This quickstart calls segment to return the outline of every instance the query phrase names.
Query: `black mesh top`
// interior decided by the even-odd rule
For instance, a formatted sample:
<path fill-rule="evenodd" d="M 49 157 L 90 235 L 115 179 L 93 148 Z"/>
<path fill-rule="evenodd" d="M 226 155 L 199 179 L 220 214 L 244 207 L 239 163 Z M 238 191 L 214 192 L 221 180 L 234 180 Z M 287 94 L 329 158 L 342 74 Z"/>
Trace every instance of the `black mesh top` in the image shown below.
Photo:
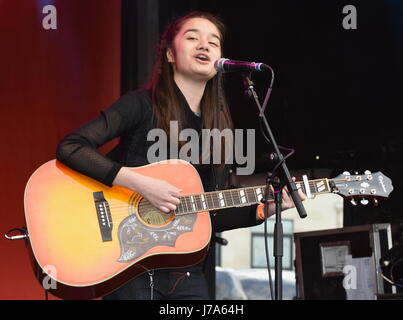
<path fill-rule="evenodd" d="M 148 164 L 147 155 L 148 148 L 155 142 L 146 140 L 149 130 L 154 129 L 151 97 L 149 90 L 139 90 L 126 93 L 105 110 L 101 111 L 100 115 L 66 136 L 59 144 L 56 153 L 56 158 L 70 168 L 110 186 L 122 166 L 134 167 Z M 213 227 L 215 232 L 256 225 L 262 221 L 256 221 L 256 204 L 255 206 L 219 210 L 219 214 L 211 215 Z M 230 166 L 226 165 L 222 170 L 213 172 L 211 165 L 194 165 L 200 176 L 206 192 L 214 190 L 216 184 L 221 189 L 226 187 L 226 183 L 228 179 Z M 186 119 L 186 127 L 194 129 L 201 133 L 201 118 L 192 112 L 183 94 L 177 89 L 178 96 Z M 119 142 L 113 150 L 105 156 L 96 149 L 115 138 L 119 138 Z"/>

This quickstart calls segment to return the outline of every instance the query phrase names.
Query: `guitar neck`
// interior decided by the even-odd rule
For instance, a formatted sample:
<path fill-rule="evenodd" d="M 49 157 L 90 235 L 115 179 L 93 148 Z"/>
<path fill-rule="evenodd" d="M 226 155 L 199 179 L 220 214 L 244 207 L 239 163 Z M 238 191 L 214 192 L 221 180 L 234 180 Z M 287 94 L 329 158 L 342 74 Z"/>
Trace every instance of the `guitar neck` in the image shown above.
<path fill-rule="evenodd" d="M 254 205 L 255 204 L 261 204 L 266 192 L 266 186 L 256 186 L 250 187 L 233 189 L 203 193 L 201 194 L 184 196 L 180 198 L 180 203 L 177 208 L 176 215 L 184 215 L 197 212 L 223 209 L 228 208 Z M 318 195 L 332 192 L 328 179 L 319 179 L 310 181 L 306 180 L 300 182 L 295 182 L 297 188 L 302 190 L 302 192 L 308 196 L 308 198 Z M 269 190 L 268 197 L 268 201 L 273 201 L 274 199 L 273 193 Z"/>

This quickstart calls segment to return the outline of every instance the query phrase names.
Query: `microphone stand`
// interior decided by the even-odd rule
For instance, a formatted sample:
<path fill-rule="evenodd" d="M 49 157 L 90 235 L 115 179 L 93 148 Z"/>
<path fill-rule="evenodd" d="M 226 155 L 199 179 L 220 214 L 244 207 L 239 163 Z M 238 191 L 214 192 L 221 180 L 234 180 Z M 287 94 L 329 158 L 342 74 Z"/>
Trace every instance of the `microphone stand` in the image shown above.
<path fill-rule="evenodd" d="M 274 231 L 274 245 L 273 254 L 275 258 L 275 300 L 282 300 L 282 268 L 283 246 L 283 229 L 281 217 L 282 189 L 286 185 L 299 214 L 300 218 L 305 218 L 307 214 L 298 193 L 296 185 L 293 181 L 282 154 L 270 128 L 269 124 L 264 114 L 264 110 L 261 106 L 257 95 L 254 89 L 254 84 L 251 78 L 251 73 L 249 72 L 248 74 L 242 73 L 245 87 L 250 98 L 253 97 L 260 112 L 259 117 L 261 117 L 264 123 L 271 142 L 275 151 L 275 158 L 278 162 L 276 166 L 277 167 L 281 168 L 281 172 L 280 177 L 273 176 L 272 173 L 268 173 L 266 189 L 266 195 L 264 199 L 265 211 L 263 211 L 268 213 L 268 194 L 270 189 L 273 188 L 274 192 L 274 200 L 276 211 L 276 219 Z"/>

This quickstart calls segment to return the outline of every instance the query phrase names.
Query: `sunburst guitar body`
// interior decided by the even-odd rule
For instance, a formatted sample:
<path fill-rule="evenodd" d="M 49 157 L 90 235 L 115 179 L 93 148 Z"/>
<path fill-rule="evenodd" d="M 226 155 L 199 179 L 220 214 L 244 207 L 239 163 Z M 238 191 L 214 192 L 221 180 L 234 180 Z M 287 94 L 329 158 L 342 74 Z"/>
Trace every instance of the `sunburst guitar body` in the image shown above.
<path fill-rule="evenodd" d="M 137 275 L 151 269 L 183 266 L 195 264 L 202 259 L 208 247 L 211 234 L 211 225 L 208 211 L 179 215 L 163 213 L 152 207 L 148 201 L 137 193 L 117 186 L 109 187 L 70 169 L 55 159 L 41 166 L 31 177 L 27 184 L 25 194 L 25 208 L 26 220 L 32 252 L 38 266 L 37 277 L 54 295 L 64 298 L 92 298 L 101 296 L 120 286 Z M 184 161 L 176 160 L 166 161 L 131 169 L 138 173 L 164 180 L 181 188 L 183 195 L 203 193 L 203 187 L 199 176 L 194 167 Z"/>

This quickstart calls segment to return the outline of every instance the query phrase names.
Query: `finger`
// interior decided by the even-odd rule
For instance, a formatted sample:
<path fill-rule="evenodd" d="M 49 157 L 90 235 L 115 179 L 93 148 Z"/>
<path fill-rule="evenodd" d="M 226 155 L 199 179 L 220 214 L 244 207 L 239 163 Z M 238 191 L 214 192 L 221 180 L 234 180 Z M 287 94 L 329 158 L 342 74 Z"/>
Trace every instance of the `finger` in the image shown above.
<path fill-rule="evenodd" d="M 306 195 L 300 190 L 298 190 L 299 195 L 301 199 L 301 200 L 305 200 L 306 199 Z"/>
<path fill-rule="evenodd" d="M 170 210 L 168 211 L 175 211 L 176 209 L 176 205 L 175 205 L 171 203 L 168 203 L 164 206 Z"/>
<path fill-rule="evenodd" d="M 170 208 L 169 210 L 168 208 L 164 206 L 160 206 L 158 209 L 163 212 L 165 213 L 169 213 L 170 212 Z"/>
<path fill-rule="evenodd" d="M 179 205 L 181 201 L 179 201 L 181 200 L 175 197 L 171 197 L 169 202 L 175 205 Z"/>
<path fill-rule="evenodd" d="M 294 205 L 293 199 L 292 198 L 290 194 L 285 190 L 284 189 L 282 193 L 283 201 L 288 205 L 292 205 L 290 206 Z"/>

